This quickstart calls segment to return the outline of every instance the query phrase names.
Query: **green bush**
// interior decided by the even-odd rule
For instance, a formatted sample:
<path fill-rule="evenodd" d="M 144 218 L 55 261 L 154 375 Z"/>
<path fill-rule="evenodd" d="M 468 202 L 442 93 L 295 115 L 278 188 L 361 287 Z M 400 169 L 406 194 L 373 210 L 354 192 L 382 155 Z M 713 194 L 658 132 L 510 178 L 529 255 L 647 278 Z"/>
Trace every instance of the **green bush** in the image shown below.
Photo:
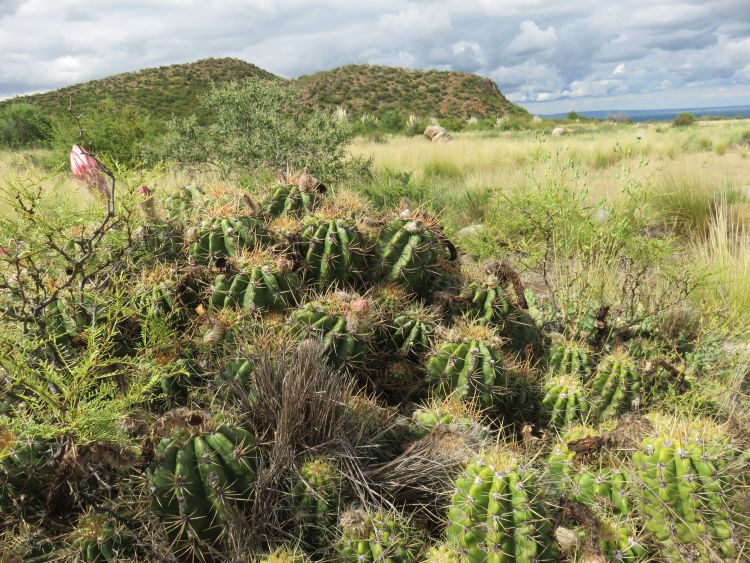
<path fill-rule="evenodd" d="M 161 124 L 155 120 L 143 109 L 119 104 L 112 100 L 107 100 L 94 106 L 93 110 L 86 112 L 81 119 L 81 125 L 84 130 L 84 138 L 80 138 L 78 126 L 71 117 L 62 117 L 57 121 L 52 138 L 55 162 L 63 163 L 67 161 L 67 156 L 73 143 L 83 143 L 103 162 L 111 167 L 139 168 L 146 162 L 145 148 L 158 134 Z"/>
<path fill-rule="evenodd" d="M 695 116 L 689 112 L 685 112 L 680 114 L 675 118 L 673 122 L 673 126 L 677 127 L 681 127 L 693 125 L 695 121 Z"/>
<path fill-rule="evenodd" d="M 52 132 L 52 124 L 49 118 L 32 105 L 24 103 L 14 103 L 0 108 L 0 146 L 12 149 L 47 146 Z"/>
<path fill-rule="evenodd" d="M 199 100 L 201 107 L 213 116 L 212 124 L 201 126 L 194 117 L 172 121 L 156 153 L 157 157 L 185 164 L 211 163 L 217 166 L 224 175 L 234 175 L 245 172 L 291 168 L 296 170 L 307 169 L 320 178 L 329 179 L 343 173 L 347 166 L 346 146 L 351 137 L 351 129 L 347 124 L 336 119 L 329 113 L 317 110 L 307 111 L 299 102 L 299 91 L 276 81 L 250 79 L 213 88 Z"/>

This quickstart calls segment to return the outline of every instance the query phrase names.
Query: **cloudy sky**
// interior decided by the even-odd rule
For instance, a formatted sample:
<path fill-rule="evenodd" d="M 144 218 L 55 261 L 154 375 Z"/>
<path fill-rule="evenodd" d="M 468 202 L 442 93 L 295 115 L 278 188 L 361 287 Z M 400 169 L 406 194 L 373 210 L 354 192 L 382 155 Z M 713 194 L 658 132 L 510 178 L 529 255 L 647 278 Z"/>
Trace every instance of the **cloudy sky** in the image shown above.
<path fill-rule="evenodd" d="M 43 91 L 124 71 L 213 57 L 239 57 L 288 78 L 353 62 L 469 71 L 493 78 L 506 96 L 537 113 L 573 110 L 700 107 L 750 104 L 750 0 L 490 0 L 415 0 L 411 2 L 325 0 L 0 0 L 0 98 L 31 92 Z"/>

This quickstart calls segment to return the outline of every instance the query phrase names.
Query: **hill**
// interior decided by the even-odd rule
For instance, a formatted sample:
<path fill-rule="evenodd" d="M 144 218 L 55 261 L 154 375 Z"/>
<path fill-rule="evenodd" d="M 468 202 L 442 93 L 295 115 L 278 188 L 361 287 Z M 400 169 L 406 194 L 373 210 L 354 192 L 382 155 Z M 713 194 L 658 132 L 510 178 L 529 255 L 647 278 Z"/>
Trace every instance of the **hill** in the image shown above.
<path fill-rule="evenodd" d="M 508 114 L 526 114 L 525 110 L 508 101 L 492 80 L 472 74 L 447 71 L 424 71 L 382 66 L 350 65 L 301 77 L 291 82 L 300 88 L 304 104 L 331 109 L 344 106 L 352 117 L 366 113 L 379 114 L 391 110 L 400 110 L 403 115 L 446 117 L 458 119 L 492 117 Z M 51 114 L 58 114 L 66 110 L 71 99 L 77 111 L 84 111 L 105 98 L 146 109 L 156 118 L 167 119 L 173 116 L 185 116 L 199 110 L 196 103 L 198 96 L 209 88 L 211 81 L 218 84 L 250 77 L 277 78 L 274 74 L 239 59 L 227 58 L 209 58 L 192 63 L 172 65 L 119 74 L 40 94 L 19 97 L 0 102 L 0 106 L 12 102 L 28 102 Z"/>
<path fill-rule="evenodd" d="M 383 66 L 361 65 L 348 65 L 338 68 L 300 77 L 295 82 L 301 88 L 305 102 L 331 109 L 344 106 L 350 114 L 379 113 L 390 110 L 399 110 L 406 115 L 464 118 L 474 116 L 478 118 L 512 114 L 526 114 L 525 110 L 506 100 L 493 80 L 473 74 L 448 71 L 425 71 Z"/>
<path fill-rule="evenodd" d="M 71 100 L 77 110 L 83 111 L 105 98 L 110 98 L 117 102 L 144 108 L 156 117 L 167 119 L 173 115 L 185 116 L 197 111 L 197 97 L 209 88 L 211 82 L 222 83 L 253 77 L 276 78 L 273 74 L 245 61 L 231 58 L 210 58 L 191 63 L 156 67 L 133 72 L 123 73 L 39 94 L 14 98 L 3 102 L 27 102 L 55 115 L 66 110 Z"/>

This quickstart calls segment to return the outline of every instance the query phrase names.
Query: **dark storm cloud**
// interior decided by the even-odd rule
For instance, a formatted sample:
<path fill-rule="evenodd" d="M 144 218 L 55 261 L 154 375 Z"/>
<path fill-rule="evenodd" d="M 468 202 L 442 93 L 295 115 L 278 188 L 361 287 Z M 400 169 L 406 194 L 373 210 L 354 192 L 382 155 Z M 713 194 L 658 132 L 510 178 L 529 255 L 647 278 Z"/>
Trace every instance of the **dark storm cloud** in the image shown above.
<path fill-rule="evenodd" d="M 440 68 L 474 72 L 494 78 L 507 96 L 539 111 L 636 103 L 643 105 L 699 102 L 709 106 L 712 92 L 725 103 L 741 100 L 750 104 L 750 11 L 745 0 L 624 0 L 604 4 L 598 0 L 580 0 L 570 6 L 556 0 L 442 0 L 351 2 L 344 0 L 161 0 L 147 1 L 101 0 L 95 4 L 81 0 L 0 0 L 0 97 L 49 89 L 126 70 L 220 56 L 237 56 L 288 78 L 349 63 L 389 64 L 418 68 Z"/>

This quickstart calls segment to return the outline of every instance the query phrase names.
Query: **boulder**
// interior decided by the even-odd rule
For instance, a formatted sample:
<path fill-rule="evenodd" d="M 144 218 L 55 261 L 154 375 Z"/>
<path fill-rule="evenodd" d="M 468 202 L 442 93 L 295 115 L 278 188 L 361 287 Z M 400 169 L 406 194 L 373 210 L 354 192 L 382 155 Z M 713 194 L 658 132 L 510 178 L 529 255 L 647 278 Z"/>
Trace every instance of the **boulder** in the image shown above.
<path fill-rule="evenodd" d="M 423 134 L 425 139 L 432 142 L 436 142 L 442 140 L 448 140 L 450 137 L 447 132 L 445 128 L 439 125 L 429 125 L 425 130 Z M 436 141 L 436 136 L 438 139 Z"/>
<path fill-rule="evenodd" d="M 551 135 L 554 136 L 561 136 L 566 133 L 566 129 L 562 127 L 557 127 L 552 130 Z"/>

